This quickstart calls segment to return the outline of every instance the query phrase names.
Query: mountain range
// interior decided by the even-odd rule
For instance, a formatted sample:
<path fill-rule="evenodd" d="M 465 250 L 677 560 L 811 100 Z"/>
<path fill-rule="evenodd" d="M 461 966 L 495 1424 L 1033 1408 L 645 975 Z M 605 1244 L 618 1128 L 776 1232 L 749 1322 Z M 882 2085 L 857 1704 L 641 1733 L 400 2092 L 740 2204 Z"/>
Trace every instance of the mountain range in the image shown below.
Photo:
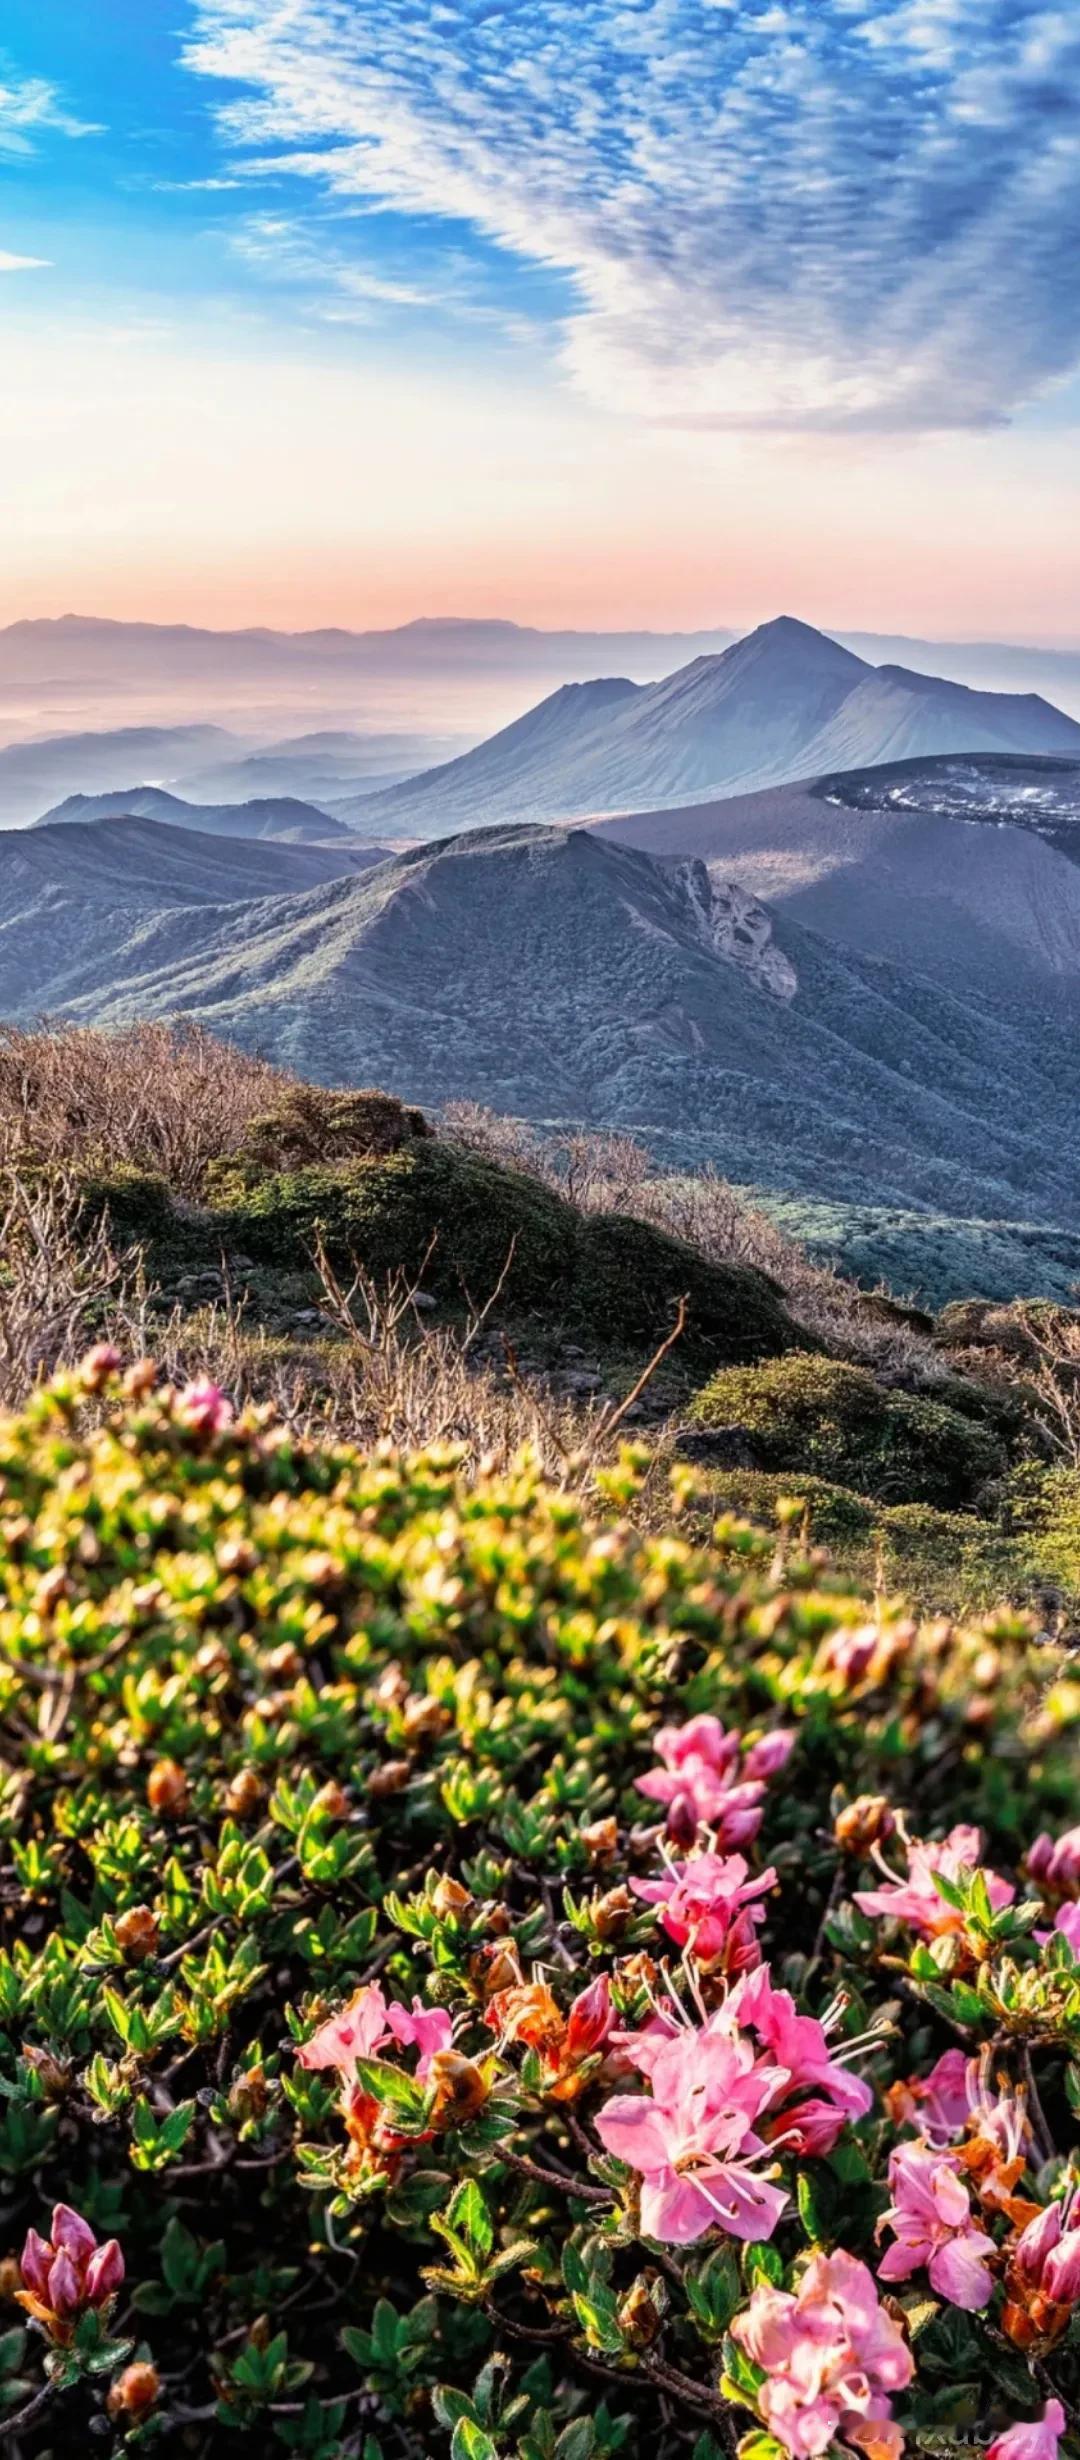
<path fill-rule="evenodd" d="M 356 870 L 365 850 L 211 838 L 143 819 L 60 824 L 0 838 L 0 1013 L 27 1022 L 41 1013 L 104 1024 L 181 1012 L 326 1082 L 384 1082 L 429 1105 L 460 1094 L 536 1119 L 627 1126 L 674 1162 L 711 1160 L 740 1181 L 846 1200 L 1067 1223 L 1080 1221 L 1080 1162 L 1069 1125 L 1074 1116 L 1075 1041 L 1043 1013 L 1007 1014 L 885 960 L 840 946 L 693 860 L 668 864 L 588 830 L 528 825 L 466 835 Z"/>
<path fill-rule="evenodd" d="M 1080 724 L 1038 696 L 983 692 L 896 666 L 873 667 L 831 638 L 791 618 L 778 618 L 717 655 L 701 656 L 653 685 L 618 677 L 567 685 L 465 755 L 395 787 L 336 803 L 337 814 L 367 834 L 428 837 L 513 819 L 541 821 L 669 805 L 743 792 L 815 774 L 941 754 L 981 752 L 1080 756 Z"/>
<path fill-rule="evenodd" d="M 145 786 L 96 795 L 75 793 L 44 814 L 35 826 L 42 827 L 123 817 L 139 817 L 201 833 L 271 839 L 287 842 L 319 842 L 350 834 L 344 823 L 310 804 L 292 797 L 278 796 L 224 804 L 200 804 L 183 800 L 159 788 Z"/>

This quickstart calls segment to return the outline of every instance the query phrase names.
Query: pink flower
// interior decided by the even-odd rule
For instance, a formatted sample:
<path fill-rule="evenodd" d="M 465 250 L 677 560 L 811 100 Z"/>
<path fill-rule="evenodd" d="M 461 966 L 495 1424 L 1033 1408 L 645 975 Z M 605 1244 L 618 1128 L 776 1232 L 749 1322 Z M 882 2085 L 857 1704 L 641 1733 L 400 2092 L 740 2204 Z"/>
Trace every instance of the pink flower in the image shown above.
<path fill-rule="evenodd" d="M 175 1414 L 189 1431 L 197 1437 L 208 1439 L 229 1427 L 234 1417 L 233 1404 L 217 1384 L 205 1378 L 191 1383 L 177 1396 Z"/>
<path fill-rule="evenodd" d="M 1057 1934 L 1064 1938 L 1075 1960 L 1080 1961 L 1080 1903 L 1070 1902 L 1060 1907 L 1051 1934 L 1042 1934 L 1043 1938 Z"/>
<path fill-rule="evenodd" d="M 662 1727 L 655 1737 L 655 1749 L 664 1766 L 636 1780 L 640 1791 L 666 1806 L 669 1833 L 689 1843 L 701 1825 L 713 1829 L 719 1849 L 727 1850 L 752 1839 L 761 1825 L 765 1780 L 785 1764 L 795 1738 L 782 1730 L 762 1738 L 744 1754 L 740 1735 L 727 1731 L 717 1717 L 700 1713 L 680 1727 Z"/>
<path fill-rule="evenodd" d="M 769 2239 L 787 2205 L 787 2194 L 751 2165 L 767 2152 L 753 2122 L 786 2082 L 785 2071 L 758 2062 L 748 2040 L 708 2027 L 651 2036 L 647 2050 L 652 2096 L 622 2095 L 611 2098 L 597 2116 L 596 2129 L 606 2149 L 641 2174 L 641 2234 L 672 2244 L 691 2244 L 717 2224 L 735 2239 Z"/>
<path fill-rule="evenodd" d="M 963 1930 L 964 1915 L 947 1903 L 934 1884 L 935 1872 L 954 1884 L 979 1867 L 981 1836 L 975 1827 L 957 1825 L 941 1843 L 905 1840 L 909 1867 L 906 1879 L 899 1879 L 881 1862 L 888 1884 L 876 1890 L 855 1892 L 855 1904 L 865 1913 L 903 1921 L 927 1939 Z M 990 1904 L 995 1913 L 1012 1902 L 1016 1892 L 1012 1885 L 993 1872 L 984 1873 Z"/>
<path fill-rule="evenodd" d="M 832 2151 L 846 2123 L 865 2116 L 874 2104 L 872 2090 L 862 2079 L 852 2074 L 831 2051 L 826 2028 L 817 2018 L 799 2013 L 791 1993 L 774 1988 L 768 1969 L 763 1966 L 743 1977 L 727 2000 L 720 2019 L 752 2030 L 769 2058 L 787 2074 L 783 2106 L 769 2122 L 770 2139 L 807 2155 Z M 790 2104 L 790 2093 L 808 2096 Z"/>
<path fill-rule="evenodd" d="M 299 2066 L 312 2070 L 333 2069 L 352 2077 L 359 2059 L 372 2058 L 392 2040 L 403 2046 L 419 2048 L 421 2054 L 416 2073 L 423 2081 L 434 2056 L 451 2046 L 452 2020 L 445 2010 L 425 2008 L 421 2000 L 414 1998 L 411 2010 L 396 2002 L 388 2004 L 378 1982 L 361 1987 L 336 2015 L 326 2020 L 297 2054 Z"/>
<path fill-rule="evenodd" d="M 941 2056 L 925 2078 L 912 2077 L 891 2087 L 885 2098 L 894 2122 L 915 2125 L 931 2143 L 940 2148 L 956 2143 L 966 2132 L 972 2108 L 969 2069 L 978 2062 L 971 2062 L 960 2048 L 949 2049 Z"/>
<path fill-rule="evenodd" d="M 747 1861 L 741 1856 L 722 1857 L 714 1853 L 701 1853 L 668 1867 L 663 1877 L 655 1881 L 631 1880 L 633 1893 L 661 1907 L 660 1919 L 669 1936 L 680 1948 L 688 1946 L 698 1959 L 709 1964 L 728 1951 L 728 1967 L 735 1969 L 760 1961 L 760 1950 L 753 1931 L 764 1920 L 764 1907 L 755 1902 L 775 1884 L 776 1874 L 772 1867 L 751 1882 Z"/>
<path fill-rule="evenodd" d="M 1046 2405 L 1041 2420 L 1016 2424 L 994 2439 L 986 2448 L 983 2460 L 1057 2460 L 1059 2440 L 1065 2432 L 1066 2422 L 1064 2409 L 1058 2400 L 1052 2398 Z"/>
<path fill-rule="evenodd" d="M 968 2191 L 952 2159 L 923 2142 L 898 2146 L 889 2160 L 889 2182 L 894 2199 L 878 2227 L 891 2226 L 897 2239 L 878 2265 L 880 2279 L 900 2281 L 925 2266 L 932 2286 L 947 2301 L 971 2312 L 983 2308 L 992 2296 L 993 2280 L 985 2259 L 994 2252 L 994 2241 L 973 2222 Z"/>
<path fill-rule="evenodd" d="M 103 2308 L 121 2286 L 126 2268 L 119 2243 L 112 2238 L 100 2246 L 88 2222 L 70 2206 L 59 2204 L 53 2210 L 48 2241 L 32 2229 L 28 2232 L 20 2263 L 23 2287 L 16 2297 L 36 2321 L 43 2325 L 50 2337 L 64 2345 L 70 2340 L 76 2318 L 88 2308 Z"/>
<path fill-rule="evenodd" d="M 1065 1832 L 1054 1841 L 1046 1831 L 1036 1837 L 1026 1857 L 1027 1872 L 1047 1893 L 1074 1896 L 1080 1893 L 1080 1825 Z"/>
<path fill-rule="evenodd" d="M 903 2434 L 892 2419 L 891 2394 L 908 2386 L 914 2373 L 913 2359 L 899 2327 L 881 2308 L 873 2277 L 865 2265 L 844 2251 L 812 2257 L 794 2294 L 763 2285 L 756 2289 L 747 2308 L 732 2324 L 732 2336 L 765 2377 L 756 2398 L 762 2423 L 795 2460 L 814 2460 L 839 2440 L 856 2447 L 871 2460 L 900 2460 Z"/>
<path fill-rule="evenodd" d="M 446 2010 L 426 2008 L 418 1997 L 413 1998 L 411 2010 L 393 2001 L 386 2009 L 387 2032 L 399 2045 L 417 2048 L 420 2053 L 416 2073 L 419 2080 L 425 2080 L 433 2060 L 438 2054 L 451 2048 L 453 2029 L 451 2016 Z"/>
<path fill-rule="evenodd" d="M 796 1744 L 795 1730 L 778 1728 L 762 1737 L 745 1751 L 742 1764 L 742 1776 L 752 1781 L 761 1780 L 768 1781 L 783 1770 Z"/>
<path fill-rule="evenodd" d="M 610 1984 L 607 1975 L 602 1975 L 574 1998 L 569 2011 L 564 2048 L 564 2060 L 573 2067 L 593 2054 L 605 2043 L 610 2031 L 612 2014 Z"/>
<path fill-rule="evenodd" d="M 1009 2266 L 1010 2292 L 1021 2283 L 1028 2303 L 1033 2290 L 1054 2305 L 1073 2307 L 1080 2301 L 1080 2225 L 1072 2226 L 1072 2216 L 1080 2201 L 1075 2193 L 1047 2205 L 1022 2231 L 1013 2250 Z"/>

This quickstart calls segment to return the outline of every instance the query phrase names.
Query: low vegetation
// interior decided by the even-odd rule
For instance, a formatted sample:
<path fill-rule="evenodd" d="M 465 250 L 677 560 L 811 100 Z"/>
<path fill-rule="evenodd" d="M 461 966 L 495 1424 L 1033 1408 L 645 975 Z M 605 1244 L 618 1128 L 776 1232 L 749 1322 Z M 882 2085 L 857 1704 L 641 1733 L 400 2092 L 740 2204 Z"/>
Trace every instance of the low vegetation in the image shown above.
<path fill-rule="evenodd" d="M 325 1093 L 186 1032 L 9 1037 L 0 1052 L 4 1240 L 0 1285 L 0 1779 L 0 2417 L 17 2460 L 75 2451 L 292 2452 L 317 2460 L 896 2460 L 1053 2460 L 1079 2409 L 1080 1834 L 1075 1819 L 1080 1588 L 1079 1319 L 1068 1307 L 967 1299 L 936 1316 L 821 1267 L 714 1175 L 665 1179 L 625 1137 L 543 1136 L 468 1108 L 433 1122 L 386 1092 Z"/>
<path fill-rule="evenodd" d="M 519 1465 L 464 1476 L 453 1451 L 408 1456 L 313 1444 L 203 1383 L 180 1393 L 98 1347 L 0 1434 L 2 1876 L 0 2168 L 5 2178 L 1 2397 L 13 2450 L 294 2451 L 323 2460 L 590 2460 L 820 2453 L 1051 2455 L 1080 2394 L 1080 2233 L 1071 2226 L 1070 2097 L 1080 2096 L 1080 1832 L 1070 1829 L 1080 1695 L 1067 1658 L 1009 1615 L 966 1629 L 868 1604 L 805 1549 L 791 1515 L 780 1545 L 731 1516 L 694 1544 L 692 1472 L 677 1477 L 661 1534 L 637 1526 L 643 1464 L 630 1455 L 597 1478 L 591 1503 Z"/>

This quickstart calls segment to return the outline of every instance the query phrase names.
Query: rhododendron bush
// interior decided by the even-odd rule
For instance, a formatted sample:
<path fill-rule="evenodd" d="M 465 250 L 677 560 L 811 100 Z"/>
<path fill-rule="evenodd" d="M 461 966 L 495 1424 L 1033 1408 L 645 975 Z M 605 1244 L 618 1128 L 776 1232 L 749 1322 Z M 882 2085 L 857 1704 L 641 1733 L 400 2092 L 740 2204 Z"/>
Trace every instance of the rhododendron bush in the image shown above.
<path fill-rule="evenodd" d="M 0 2415 L 16 2452 L 285 2450 L 319 2460 L 574 2460 L 990 2453 L 994 2460 L 1080 2460 L 1080 1843 L 1075 1788 L 1080 1685 L 1070 1658 L 1015 1617 L 963 1630 L 850 1594 L 787 1518 L 778 1536 L 720 1522 L 707 1549 L 679 1535 L 687 1485 L 662 1516 L 635 1455 L 582 1495 L 544 1485 L 531 1464 L 466 1485 L 453 1453 L 409 1459 L 313 1449 L 204 1384 L 177 1394 L 100 1350 L 0 1430 L 0 1710 L 3 1948 L 0 1965 Z"/>

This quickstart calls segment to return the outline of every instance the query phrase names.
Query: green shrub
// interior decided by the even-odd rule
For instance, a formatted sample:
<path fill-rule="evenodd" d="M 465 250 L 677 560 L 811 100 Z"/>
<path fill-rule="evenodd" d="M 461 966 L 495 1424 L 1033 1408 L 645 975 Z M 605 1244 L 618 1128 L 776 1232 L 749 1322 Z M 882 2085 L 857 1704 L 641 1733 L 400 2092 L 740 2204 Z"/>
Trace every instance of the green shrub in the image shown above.
<path fill-rule="evenodd" d="M 691 1405 L 690 1422 L 706 1431 L 729 1427 L 744 1429 L 762 1468 L 804 1471 L 885 1501 L 929 1503 L 944 1508 L 970 1503 L 981 1486 L 1004 1466 L 1002 1448 L 982 1426 L 927 1396 L 880 1389 L 866 1368 L 795 1352 L 753 1367 L 724 1369 L 712 1377 Z"/>
<path fill-rule="evenodd" d="M 264 1419 L 236 1423 L 217 1388 L 121 1394 L 104 1355 L 0 1427 L 0 1748 L 11 1774 L 0 1800 L 0 2137 L 6 2266 L 59 2203 L 121 2247 L 126 2278 L 94 2292 L 80 2268 L 50 2308 L 30 2238 L 22 2286 L 38 2329 L 0 2334 L 0 2400 L 18 2447 L 39 2453 L 176 2444 L 204 2458 L 293 2450 L 316 2460 L 546 2460 L 641 2460 L 670 2446 L 721 2453 L 754 2424 L 759 2386 L 721 2336 L 763 2280 L 790 2291 L 822 2244 L 875 2268 L 904 2103 L 887 2094 L 956 2039 L 996 2057 L 996 2089 L 1012 2080 L 1013 2031 L 1063 2135 L 1062 2060 L 1080 2049 L 1080 1984 L 1030 1936 L 1046 1905 L 996 1912 L 967 1864 L 947 1903 L 948 1955 L 932 1957 L 911 1931 L 858 1913 L 851 1892 L 882 1881 L 865 1857 L 893 1795 L 917 1837 L 983 1821 L 992 1862 L 1015 1875 L 1034 1830 L 1069 1818 L 1077 1699 L 1063 1657 L 1031 1649 L 1023 1626 L 919 1631 L 899 1608 L 877 1608 L 788 1543 L 731 1522 L 713 1547 L 634 1528 L 640 1466 L 628 1458 L 590 1502 L 543 1484 L 530 1464 L 465 1485 L 452 1452 L 407 1459 L 311 1447 Z M 741 1827 L 769 1970 L 814 2018 L 835 2007 L 833 2044 L 870 2077 L 864 2105 L 836 2104 L 836 2152 L 801 2154 L 783 2067 L 767 2066 L 768 2178 L 784 2182 L 757 2243 L 731 2236 L 708 2198 L 688 2243 L 650 2243 L 635 2169 L 601 2150 L 611 2096 L 649 2087 L 605 2064 L 608 2025 L 652 2027 L 659 1969 L 679 1931 L 631 1879 L 676 1884 L 680 1827 L 662 1850 L 642 1829 L 665 1805 L 640 1787 L 669 1765 L 657 1729 L 700 1713 L 725 1720 L 745 1780 L 753 1743 L 791 1729 L 789 1774 L 760 1779 L 760 1840 Z M 998 2288 L 993 2315 L 919 2316 L 915 2376 L 896 2412 L 914 2451 L 961 2413 L 984 2432 L 1038 2407 L 1043 2387 L 1005 2337 Z M 687 2027 L 729 2016 L 724 1952 L 671 1964 Z M 343 2010 L 372 2028 L 326 2066 L 298 2055 Z M 1023 2192 L 1043 2201 L 1061 2163 L 1041 2148 Z M 841 2077 L 813 2050 L 816 2121 Z M 1080 2398 L 1076 2348 L 1053 2355 L 1064 2399 Z M 1005 2257 L 1009 2225 L 990 2179 L 983 2214 Z M 129 2407 L 154 2367 L 147 2434 Z"/>
<path fill-rule="evenodd" d="M 398 1098 L 378 1090 L 330 1090 L 300 1082 L 289 1089 L 274 1109 L 252 1120 L 236 1150 L 238 1161 L 275 1171 L 348 1159 L 383 1157 L 434 1133 L 421 1112 L 403 1104 Z"/>
<path fill-rule="evenodd" d="M 727 1360 L 752 1359 L 790 1349 L 798 1338 L 777 1283 L 756 1268 L 708 1261 L 684 1242 L 655 1227 L 618 1213 L 585 1215 L 578 1223 L 573 1293 L 575 1312 L 604 1339 L 656 1342 L 673 1323 L 680 1295 L 687 1298 L 686 1340 L 689 1345 Z"/>
<path fill-rule="evenodd" d="M 466 1289 L 474 1302 L 485 1303 L 508 1265 L 505 1292 L 510 1303 L 531 1306 L 562 1304 L 572 1278 L 576 1217 L 564 1202 L 531 1178 L 434 1140 L 425 1139 L 380 1159 L 360 1159 L 274 1172 L 222 1162 L 208 1173 L 208 1195 L 218 1233 L 264 1262 L 292 1271 L 308 1263 L 319 1235 L 338 1267 L 358 1262 L 373 1276 L 423 1274 L 428 1287 L 458 1299 Z"/>
<path fill-rule="evenodd" d="M 695 1477 L 710 1516 L 734 1510 L 765 1527 L 775 1524 L 778 1511 L 795 1500 L 803 1504 L 805 1533 L 812 1544 L 826 1548 L 843 1575 L 864 1585 L 902 1591 L 922 1613 L 983 1614 L 1005 1603 L 1026 1603 L 1032 1588 L 1030 1565 L 1023 1549 L 1005 1527 L 970 1514 L 942 1512 L 923 1504 L 885 1505 L 818 1477 L 789 1472 L 706 1470 Z M 695 1527 L 703 1513 L 700 1505 L 695 1510 Z"/>
<path fill-rule="evenodd" d="M 175 1246 L 184 1236 L 168 1181 L 163 1175 L 120 1163 L 110 1169 L 78 1174 L 78 1190 L 88 1218 L 94 1220 L 106 1213 L 117 1245 L 139 1245 L 156 1255 Z"/>

